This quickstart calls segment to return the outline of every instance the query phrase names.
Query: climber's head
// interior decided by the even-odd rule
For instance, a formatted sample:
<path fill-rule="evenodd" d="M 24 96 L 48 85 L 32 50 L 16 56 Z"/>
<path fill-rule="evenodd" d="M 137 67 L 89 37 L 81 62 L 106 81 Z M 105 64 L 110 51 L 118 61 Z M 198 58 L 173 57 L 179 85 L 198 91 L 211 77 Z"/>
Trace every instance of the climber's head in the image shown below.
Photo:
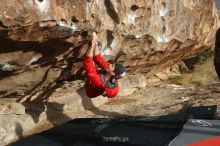
<path fill-rule="evenodd" d="M 125 69 L 123 65 L 118 63 L 115 63 L 114 66 L 114 71 L 116 79 L 120 79 L 124 77 L 126 73 L 125 74 Z"/>
<path fill-rule="evenodd" d="M 110 64 L 109 68 L 107 68 L 105 69 L 107 73 L 113 76 L 115 76 L 116 79 L 120 79 L 124 77 L 125 75 L 125 69 L 123 65 L 118 63 L 113 63 L 115 64 Z"/>

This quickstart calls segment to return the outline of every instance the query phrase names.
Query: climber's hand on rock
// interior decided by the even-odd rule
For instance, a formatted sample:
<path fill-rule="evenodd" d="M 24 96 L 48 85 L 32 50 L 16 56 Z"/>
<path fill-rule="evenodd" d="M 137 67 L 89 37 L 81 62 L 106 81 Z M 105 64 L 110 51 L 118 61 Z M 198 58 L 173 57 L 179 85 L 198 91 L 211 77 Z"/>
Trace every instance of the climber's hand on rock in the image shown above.
<path fill-rule="evenodd" d="M 107 96 L 105 90 L 103 94 L 101 95 L 105 97 Z"/>
<path fill-rule="evenodd" d="M 98 38 L 96 32 L 93 32 L 92 35 L 92 47 L 95 47 L 96 46 L 98 42 Z"/>

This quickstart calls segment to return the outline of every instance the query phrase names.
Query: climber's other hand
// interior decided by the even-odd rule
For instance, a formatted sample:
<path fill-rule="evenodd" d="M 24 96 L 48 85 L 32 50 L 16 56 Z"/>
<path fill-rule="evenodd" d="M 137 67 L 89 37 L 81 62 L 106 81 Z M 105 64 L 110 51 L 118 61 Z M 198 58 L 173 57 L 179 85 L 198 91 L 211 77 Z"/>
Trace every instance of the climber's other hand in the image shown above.
<path fill-rule="evenodd" d="M 96 32 L 93 32 L 92 35 L 92 45 L 93 47 L 97 45 L 98 41 L 98 38 Z"/>

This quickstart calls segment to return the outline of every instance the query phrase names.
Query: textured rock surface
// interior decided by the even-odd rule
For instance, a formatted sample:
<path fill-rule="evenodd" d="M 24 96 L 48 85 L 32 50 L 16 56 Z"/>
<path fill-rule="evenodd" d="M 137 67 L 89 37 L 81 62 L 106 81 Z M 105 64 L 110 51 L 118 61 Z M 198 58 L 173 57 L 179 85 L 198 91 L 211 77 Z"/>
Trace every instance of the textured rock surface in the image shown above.
<path fill-rule="evenodd" d="M 47 0 L 2 0 L 0 3 L 0 9 L 2 13 L 0 16 L 0 75 L 0 96 L 9 97 L 19 97 L 49 84 L 55 84 L 57 81 L 69 79 L 79 79 L 81 74 L 82 58 L 87 48 L 88 37 L 84 35 L 94 30 L 98 31 L 100 40 L 103 42 L 102 54 L 111 60 L 116 59 L 126 65 L 127 70 L 130 74 L 141 73 L 153 74 L 186 58 L 211 47 L 214 43 L 214 34 L 218 24 L 217 13 L 213 0 L 194 1 L 190 0 L 177 1 L 161 0 L 142 0 L 138 1 L 132 0 L 125 1 L 111 0 L 105 0 L 101 1 L 97 0 L 84 0 L 80 1 L 76 0 L 57 0 L 53 1 Z"/>
<path fill-rule="evenodd" d="M 176 65 L 180 61 L 212 47 L 214 43 L 215 32 L 218 26 L 218 16 L 213 0 L 181 0 L 177 1 L 161 0 L 79 0 L 0 0 L 0 7 L 1 12 L 0 17 L 0 97 L 5 97 L 0 99 L 0 145 L 5 145 L 17 139 L 43 130 L 77 117 L 103 117 L 137 115 L 161 115 L 176 112 L 183 110 L 188 106 L 218 103 L 219 84 L 213 84 L 199 88 L 187 88 L 175 85 L 157 85 L 161 80 L 165 80 L 171 75 L 178 75 L 182 64 Z M 94 30 L 98 31 L 99 37 L 103 44 L 102 55 L 111 60 L 117 60 L 125 64 L 128 75 L 139 73 L 134 76 L 129 76 L 120 82 L 120 96 L 126 96 L 111 100 L 105 98 L 101 96 L 94 99 L 87 98 L 83 91 L 84 82 L 82 64 L 83 57 L 88 47 L 89 37 L 84 34 L 89 34 Z M 159 86 L 139 89 L 154 84 Z"/>

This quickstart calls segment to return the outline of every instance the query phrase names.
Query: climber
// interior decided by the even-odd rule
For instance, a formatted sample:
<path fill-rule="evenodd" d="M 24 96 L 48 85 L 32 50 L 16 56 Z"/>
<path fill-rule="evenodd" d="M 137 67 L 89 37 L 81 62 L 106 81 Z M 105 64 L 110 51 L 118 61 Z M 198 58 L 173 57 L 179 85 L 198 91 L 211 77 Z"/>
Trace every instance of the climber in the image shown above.
<path fill-rule="evenodd" d="M 109 63 L 103 59 L 99 51 L 97 34 L 93 31 L 91 45 L 89 49 L 86 54 L 84 61 L 84 66 L 86 73 L 86 81 L 85 85 L 86 89 L 86 93 L 88 97 L 92 98 L 96 97 L 100 95 L 106 96 L 109 98 L 115 97 L 117 94 L 119 89 L 117 80 L 120 79 L 125 76 L 125 69 L 123 65 L 118 63 L 112 64 Z M 95 64 L 100 68 L 102 69 L 100 70 L 96 69 Z"/>

